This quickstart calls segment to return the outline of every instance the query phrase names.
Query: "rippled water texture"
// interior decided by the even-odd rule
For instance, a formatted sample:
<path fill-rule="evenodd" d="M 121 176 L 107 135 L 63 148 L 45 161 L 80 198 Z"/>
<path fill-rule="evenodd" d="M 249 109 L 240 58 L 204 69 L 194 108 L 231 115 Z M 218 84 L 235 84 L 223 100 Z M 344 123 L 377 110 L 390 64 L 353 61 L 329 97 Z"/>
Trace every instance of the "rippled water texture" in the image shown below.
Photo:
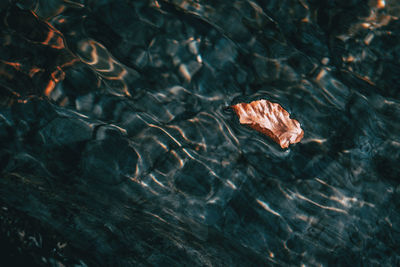
<path fill-rule="evenodd" d="M 400 266 L 400 165 L 400 2 L 396 0 L 377 1 L 345 0 L 236 0 L 229 1 L 183 0 L 2 0 L 0 4 L 0 101 L 0 185 L 2 254 L 14 261 L 22 261 L 26 257 L 43 266 L 74 266 L 287 266 Z M 264 99 L 279 104 L 301 123 L 305 138 L 285 150 L 267 137 L 240 123 L 230 105 Z"/>

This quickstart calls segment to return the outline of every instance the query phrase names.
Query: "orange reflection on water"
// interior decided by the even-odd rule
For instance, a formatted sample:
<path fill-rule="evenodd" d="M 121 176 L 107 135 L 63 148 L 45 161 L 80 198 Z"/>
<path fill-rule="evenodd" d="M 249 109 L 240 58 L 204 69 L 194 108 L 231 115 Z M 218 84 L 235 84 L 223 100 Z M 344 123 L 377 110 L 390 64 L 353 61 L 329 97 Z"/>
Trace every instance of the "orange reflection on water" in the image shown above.
<path fill-rule="evenodd" d="M 50 80 L 47 85 L 45 89 L 44 94 L 48 97 L 49 97 L 51 93 L 54 89 L 56 84 L 53 80 Z"/>
<path fill-rule="evenodd" d="M 51 78 L 48 83 L 45 89 L 44 94 L 49 98 L 51 94 L 57 84 L 58 83 L 65 79 L 65 73 L 63 69 L 64 67 L 68 67 L 81 60 L 77 59 L 79 58 L 74 58 L 70 61 L 66 62 L 60 66 L 57 66 L 56 70 L 51 73 Z M 67 104 L 68 103 L 68 99 L 64 99 L 60 104 L 62 106 Z M 34 68 L 30 71 L 34 70 L 35 71 L 33 74 L 41 70 L 42 69 Z"/>
<path fill-rule="evenodd" d="M 29 76 L 32 78 L 35 74 L 41 71 L 42 71 L 44 70 L 37 67 L 33 67 L 29 72 Z"/>
<path fill-rule="evenodd" d="M 21 64 L 17 62 L 9 62 L 1 60 L 1 62 L 14 68 L 17 70 L 20 70 L 21 68 Z"/>
<path fill-rule="evenodd" d="M 35 18 L 37 20 L 46 25 L 47 30 L 48 28 L 48 33 L 45 40 L 43 42 L 39 42 L 42 44 L 50 47 L 56 49 L 63 49 L 65 48 L 65 44 L 63 36 L 63 34 L 52 26 L 49 22 L 41 20 L 40 19 L 39 17 L 35 12 L 31 11 L 31 13 Z"/>
<path fill-rule="evenodd" d="M 87 40 L 81 42 L 80 47 L 80 54 L 79 56 L 83 62 L 89 65 L 103 78 L 109 81 L 120 81 L 123 87 L 110 86 L 121 92 L 121 90 L 125 96 L 131 96 L 129 91 L 128 86 L 125 80 L 129 73 L 128 69 L 116 60 L 114 59 L 105 46 L 93 40 Z"/>
<path fill-rule="evenodd" d="M 384 8 L 385 8 L 385 1 L 383 0 L 378 0 L 377 3 L 377 8 L 381 9 Z"/>

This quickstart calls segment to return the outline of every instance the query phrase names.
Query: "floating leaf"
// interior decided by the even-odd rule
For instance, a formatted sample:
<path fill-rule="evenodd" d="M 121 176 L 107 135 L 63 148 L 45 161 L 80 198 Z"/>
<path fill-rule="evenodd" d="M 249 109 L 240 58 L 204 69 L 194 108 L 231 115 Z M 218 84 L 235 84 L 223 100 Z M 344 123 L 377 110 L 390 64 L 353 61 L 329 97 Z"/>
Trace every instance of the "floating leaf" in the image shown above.
<path fill-rule="evenodd" d="M 290 118 L 290 114 L 278 104 L 270 102 L 266 100 L 259 100 L 248 103 L 241 103 L 231 106 L 238 116 L 241 124 L 245 124 L 254 129 L 270 137 L 283 148 L 287 148 L 291 144 L 297 143 L 303 138 L 304 132 L 301 128 L 298 121 Z"/>

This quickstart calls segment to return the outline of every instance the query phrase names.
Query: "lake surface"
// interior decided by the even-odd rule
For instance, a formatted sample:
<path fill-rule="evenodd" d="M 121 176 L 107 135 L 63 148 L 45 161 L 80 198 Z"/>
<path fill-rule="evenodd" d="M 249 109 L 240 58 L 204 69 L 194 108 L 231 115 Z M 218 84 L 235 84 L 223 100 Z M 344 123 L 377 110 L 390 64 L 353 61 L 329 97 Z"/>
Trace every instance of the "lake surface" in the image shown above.
<path fill-rule="evenodd" d="M 1 1 L 0 54 L 0 162 L 1 246 L 4 262 L 49 266 L 176 266 L 400 266 L 400 261 L 400 19 L 400 2 L 393 0 L 382 1 L 340 0 L 234 0 L 230 1 L 182 0 L 67 0 Z M 262 99 L 278 103 L 300 123 L 305 135 L 301 142 L 284 149 L 267 137 L 241 124 L 230 106 Z"/>

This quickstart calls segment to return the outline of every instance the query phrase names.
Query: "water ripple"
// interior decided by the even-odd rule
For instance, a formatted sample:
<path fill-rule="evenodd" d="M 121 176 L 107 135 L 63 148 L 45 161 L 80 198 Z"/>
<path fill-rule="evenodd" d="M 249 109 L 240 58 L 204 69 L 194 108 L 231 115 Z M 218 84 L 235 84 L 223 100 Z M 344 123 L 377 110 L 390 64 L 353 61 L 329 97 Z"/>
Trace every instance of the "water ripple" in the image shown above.
<path fill-rule="evenodd" d="M 354 1 L 260 0 L 210 1 L 174 0 L 124 1 L 36 0 L 1 3 L 0 10 L 3 18 L 0 29 L 0 88 L 4 95 L 0 100 L 0 165 L 2 173 L 0 196 L 1 205 L 11 207 L 35 220 L 44 241 L 54 239 L 45 234 L 48 227 L 68 242 L 48 254 L 45 246 L 33 253 L 21 242 L 22 251 L 36 255 L 38 263 L 76 260 L 82 266 L 103 266 L 191 265 L 195 266 L 334 265 L 399 265 L 399 198 L 400 118 L 398 46 L 399 6 L 396 1 Z M 264 99 L 279 104 L 300 122 L 305 134 L 301 142 L 285 150 L 261 134 L 240 124 L 230 105 Z M 38 248 L 41 242 L 31 242 Z"/>

